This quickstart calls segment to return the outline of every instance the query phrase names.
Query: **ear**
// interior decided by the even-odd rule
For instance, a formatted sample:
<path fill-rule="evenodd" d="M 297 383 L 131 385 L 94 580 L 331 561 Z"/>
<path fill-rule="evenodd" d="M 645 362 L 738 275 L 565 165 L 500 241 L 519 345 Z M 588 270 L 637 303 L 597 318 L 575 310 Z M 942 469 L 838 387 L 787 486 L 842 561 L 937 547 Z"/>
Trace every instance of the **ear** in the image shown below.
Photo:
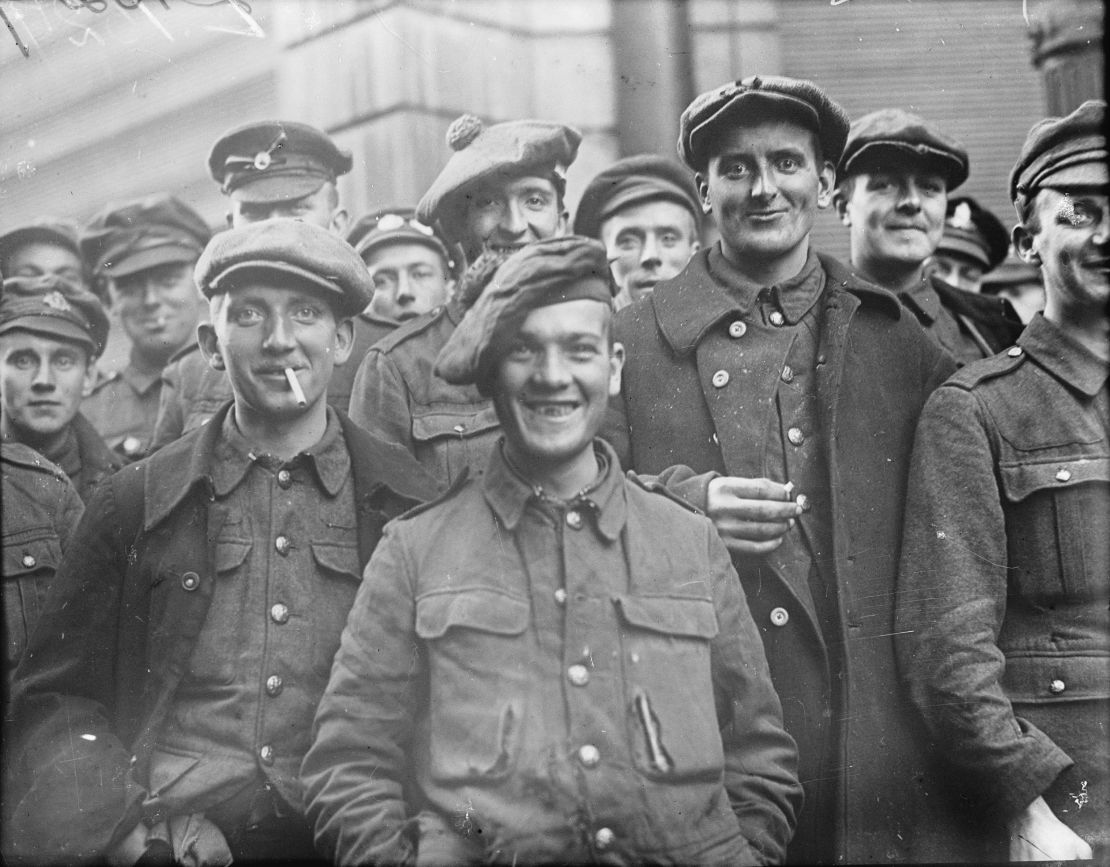
<path fill-rule="evenodd" d="M 219 344 L 215 328 L 211 323 L 200 323 L 197 329 L 198 345 L 202 354 L 213 369 L 223 371 L 226 367 Z"/>
<path fill-rule="evenodd" d="M 86 364 L 82 384 L 82 395 L 88 395 L 91 391 L 96 382 L 98 370 L 96 363 L 98 359 L 96 357 L 86 356 Z"/>
<path fill-rule="evenodd" d="M 1041 258 L 1035 248 L 1035 242 L 1036 236 L 1027 229 L 1021 223 L 1013 228 L 1011 236 L 1015 252 L 1025 263 L 1037 266 L 1041 266 Z"/>
<path fill-rule="evenodd" d="M 819 181 L 817 203 L 819 209 L 827 209 L 832 202 L 835 187 L 835 167 L 830 161 L 825 160 L 818 171 L 818 179 Z"/>
<path fill-rule="evenodd" d="M 351 356 L 354 342 L 354 323 L 352 318 L 345 318 L 338 321 L 337 325 L 332 354 L 335 366 L 339 366 L 345 364 Z"/>
<path fill-rule="evenodd" d="M 609 363 L 610 369 L 608 394 L 611 398 L 615 398 L 620 394 L 621 384 L 621 378 L 625 357 L 625 350 L 623 346 L 620 342 L 614 342 L 609 355 Z"/>
<path fill-rule="evenodd" d="M 832 202 L 836 213 L 841 223 L 845 226 L 852 226 L 850 214 L 848 210 L 849 198 L 847 194 L 851 186 L 842 184 L 835 188 L 832 195 Z"/>
<path fill-rule="evenodd" d="M 708 178 L 702 173 L 699 172 L 695 174 L 695 182 L 703 213 L 708 214 L 712 212 L 712 206 L 709 193 Z"/>
<path fill-rule="evenodd" d="M 345 237 L 350 221 L 349 215 L 346 209 L 342 207 L 338 207 L 333 213 L 330 220 L 329 225 L 330 230 L 335 234 L 341 237 Z"/>

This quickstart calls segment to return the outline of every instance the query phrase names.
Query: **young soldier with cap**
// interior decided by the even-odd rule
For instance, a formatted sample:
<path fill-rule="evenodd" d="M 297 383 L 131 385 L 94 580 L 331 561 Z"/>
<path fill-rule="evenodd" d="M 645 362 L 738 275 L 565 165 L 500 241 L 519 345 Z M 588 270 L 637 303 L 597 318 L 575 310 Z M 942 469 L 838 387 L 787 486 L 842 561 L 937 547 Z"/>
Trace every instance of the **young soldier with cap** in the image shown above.
<path fill-rule="evenodd" d="M 131 461 L 145 455 L 150 445 L 159 406 L 162 372 L 171 356 L 194 341 L 197 326 L 204 313 L 204 302 L 193 280 L 193 266 L 211 236 L 206 224 L 196 212 L 175 197 L 163 194 L 108 207 L 95 217 L 82 231 L 80 245 L 96 279 L 104 283 L 131 346 L 128 366 L 99 379 L 83 402 L 82 411 L 111 447 Z"/>
<path fill-rule="evenodd" d="M 327 134 L 311 125 L 290 121 L 256 121 L 231 129 L 216 141 L 208 158 L 209 172 L 229 201 L 228 224 L 233 228 L 272 218 L 297 219 L 323 227 L 342 237 L 349 219 L 340 202 L 335 180 L 352 169 L 352 154 L 339 148 Z M 232 397 L 227 377 L 209 367 L 194 345 L 185 347 L 163 373 L 163 392 L 155 428 L 153 448 L 158 448 L 208 421 L 219 406 Z M 351 376 L 335 376 L 329 389 L 329 402 L 341 409 L 347 409 Z"/>
<path fill-rule="evenodd" d="M 929 726 L 933 747 L 944 760 L 962 811 L 972 816 L 988 849 L 968 856 L 981 861 L 1090 859 L 1103 864 L 1110 854 L 1110 624 L 1110 203 L 1105 101 L 1088 101 L 1066 117 L 1045 119 L 1032 127 L 1009 180 L 1019 222 L 1012 235 L 1021 258 L 1040 267 L 1048 302 L 1007 352 L 965 367 L 933 394 L 923 412 L 914 448 L 897 608 L 899 658 L 914 701 Z"/>
<path fill-rule="evenodd" d="M 83 393 L 91 384 L 95 360 L 104 348 L 109 328 L 108 319 L 97 296 L 54 275 L 37 277 L 15 277 L 5 280 L 0 298 L 0 430 L 4 440 L 22 442 L 57 464 L 69 477 L 85 502 L 99 483 L 123 464 L 79 411 Z"/>
<path fill-rule="evenodd" d="M 78 241 L 76 225 L 47 216 L 28 224 L 14 228 L 0 235 L 0 274 L 4 277 L 23 277 L 32 278 L 51 274 L 86 290 L 94 289 L 88 268 L 83 259 Z"/>
<path fill-rule="evenodd" d="M 467 467 L 480 471 L 489 447 L 499 435 L 498 422 L 491 402 L 470 385 L 449 384 L 432 374 L 433 363 L 468 307 L 480 293 L 493 268 L 513 252 L 534 241 L 566 234 L 567 217 L 564 206 L 565 171 L 575 158 L 581 135 L 567 126 L 535 120 L 514 121 L 487 126 L 470 114 L 454 120 L 446 135 L 453 154 L 418 205 L 416 217 L 425 225 L 436 226 L 469 266 L 454 297 L 445 305 L 404 325 L 371 349 L 357 372 L 350 404 L 352 420 L 385 439 L 403 446 L 442 483 L 450 482 Z"/>
<path fill-rule="evenodd" d="M 702 203 L 716 215 L 721 241 L 695 255 L 682 274 L 658 285 L 648 301 L 617 313 L 614 332 L 628 353 L 621 390 L 606 437 L 631 458 L 624 465 L 639 472 L 660 473 L 680 463 L 704 475 L 691 479 L 672 469 L 666 480 L 706 510 L 728 545 L 766 648 L 787 731 L 796 739 L 806 800 L 787 860 L 801 864 L 898 860 L 908 850 L 914 816 L 906 726 L 912 715 L 900 702 L 893 657 L 891 600 L 899 543 L 905 477 L 914 423 L 925 398 L 954 368 L 888 291 L 861 281 L 837 261 L 813 252 L 808 239 L 818 210 L 831 204 L 835 168 L 850 125 L 842 109 L 811 82 L 767 76 L 727 84 L 697 97 L 681 116 L 679 152 L 695 175 Z"/>
<path fill-rule="evenodd" d="M 782 859 L 800 797 L 793 744 L 784 731 L 759 638 L 725 549 L 708 519 L 624 477 L 612 449 L 596 437 L 610 396 L 618 391 L 623 351 L 610 337 L 612 283 L 603 246 L 590 239 L 570 237 L 536 242 L 509 257 L 449 339 L 435 366 L 448 382 L 473 385 L 494 401 L 505 438 L 488 452 L 485 474 L 462 480 L 441 500 L 394 523 L 370 564 L 316 719 L 314 744 L 303 765 L 309 810 L 321 849 L 337 863 L 558 863 L 773 863 Z"/>
<path fill-rule="evenodd" d="M 612 273 L 619 289 L 614 305 L 619 309 L 649 294 L 659 281 L 677 276 L 700 246 L 701 205 L 687 171 L 673 162 L 651 154 L 641 154 L 621 159 L 595 176 L 583 192 L 574 221 L 574 231 L 581 235 L 597 238 L 605 245 Z"/>
<path fill-rule="evenodd" d="M 58 572 L 56 588 L 17 674 L 14 699 L 22 782 L 11 822 L 16 853 L 42 861 L 99 857 L 130 864 L 145 853 L 211 863 L 312 857 L 311 834 L 303 817 L 298 768 L 309 743 L 310 725 L 362 573 L 386 521 L 436 492 L 433 483 L 408 454 L 367 434 L 324 402 L 328 379 L 350 350 L 353 317 L 370 302 L 370 277 L 349 245 L 324 229 L 300 221 L 273 220 L 223 232 L 214 237 L 196 264 L 196 281 L 210 303 L 211 323 L 200 326 L 201 350 L 214 366 L 227 371 L 235 396 L 210 422 L 114 477 L 97 492 Z"/>
<path fill-rule="evenodd" d="M 979 292 L 985 275 L 991 272 L 1005 260 L 1010 244 L 1008 232 L 996 216 L 971 197 L 949 198 L 943 234 L 930 267 L 935 275 L 949 285 L 970 292 Z"/>
<path fill-rule="evenodd" d="M 932 256 L 940 242 L 944 229 L 948 193 L 963 183 L 968 175 L 968 156 L 963 146 L 925 119 L 896 107 L 869 113 L 852 123 L 837 172 L 838 184 L 834 199 L 841 220 L 850 230 L 851 265 L 863 277 L 895 293 L 937 343 L 962 363 L 986 357 L 1012 344 L 1022 328 L 1019 318 L 1004 299 L 981 296 L 950 286 L 932 272 Z"/>

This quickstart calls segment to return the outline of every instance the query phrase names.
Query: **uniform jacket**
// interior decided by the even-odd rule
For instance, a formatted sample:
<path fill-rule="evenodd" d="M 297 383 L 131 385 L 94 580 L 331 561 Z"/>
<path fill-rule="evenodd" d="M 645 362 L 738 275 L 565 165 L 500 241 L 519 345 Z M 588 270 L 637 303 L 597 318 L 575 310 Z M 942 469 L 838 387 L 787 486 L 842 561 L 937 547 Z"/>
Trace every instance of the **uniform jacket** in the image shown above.
<path fill-rule="evenodd" d="M 912 757 L 915 740 L 907 728 L 914 716 L 901 698 L 894 665 L 893 604 L 907 469 L 915 423 L 927 395 L 955 369 L 952 359 L 932 343 L 891 293 L 860 280 L 834 259 L 821 257 L 828 278 L 822 299 L 825 321 L 818 343 L 817 393 L 830 475 L 833 561 L 847 674 L 834 706 L 829 658 L 806 581 L 791 585 L 751 557 L 735 561 L 755 620 L 762 633 L 774 683 L 782 701 L 786 727 L 798 743 L 801 775 L 808 803 L 831 803 L 837 819 L 833 828 L 808 826 L 805 808 L 787 860 L 807 862 L 829 847 L 848 863 L 904 860 L 913 856 Z M 740 316 L 734 301 L 714 282 L 705 265 L 709 251 L 701 251 L 680 275 L 657 286 L 651 298 L 618 312 L 614 333 L 626 350 L 621 397 L 610 416 L 606 437 L 636 472 L 657 473 L 675 465 L 725 474 L 744 451 L 761 445 L 739 440 L 730 415 L 739 406 L 744 380 L 728 325 Z M 723 386 L 713 385 L 715 372 L 731 374 Z M 704 506 L 704 483 L 695 497 Z"/>
<path fill-rule="evenodd" d="M 1000 296 L 983 295 L 951 286 L 933 273 L 927 277 L 929 287 L 935 292 L 941 308 L 937 315 L 950 315 L 963 340 L 948 344 L 942 337 L 942 331 L 936 327 L 937 320 L 918 308 L 916 304 L 907 304 L 927 331 L 962 364 L 990 356 L 1014 344 L 1024 325 L 1008 300 Z"/>
<path fill-rule="evenodd" d="M 98 491 L 63 561 L 56 584 L 15 680 L 14 701 L 22 769 L 13 833 L 17 846 L 46 862 L 93 856 L 110 848 L 142 818 L 152 824 L 160 820 L 156 792 L 145 791 L 147 764 L 152 746 L 206 617 L 216 575 L 215 542 L 226 516 L 226 507 L 210 504 L 208 468 L 228 405 L 209 424 L 120 472 Z M 387 520 L 435 493 L 434 485 L 406 453 L 373 438 L 340 416 L 354 475 L 360 564 L 367 562 Z"/>
<path fill-rule="evenodd" d="M 897 621 L 899 658 L 914 700 L 928 723 L 935 747 L 952 766 L 957 783 L 950 792 L 985 827 L 1010 817 L 1042 794 L 1060 818 L 1093 843 L 1096 834 L 1105 848 L 1110 840 L 1110 751 L 1106 735 L 1110 714 L 1110 403 L 1107 390 L 1108 366 L 1069 340 L 1063 331 L 1038 314 L 1019 339 L 1018 348 L 964 368 L 933 395 L 925 409 L 917 435 L 907 508 Z"/>
<path fill-rule="evenodd" d="M 723 545 L 707 519 L 624 478 L 610 450 L 598 444 L 609 457 L 604 480 L 568 505 L 539 500 L 510 468 L 496 446 L 485 475 L 458 485 L 444 500 L 391 524 L 356 599 L 315 725 L 315 740 L 303 766 L 309 814 L 325 854 L 342 864 L 405 861 L 414 854 L 406 819 L 421 805 L 416 863 L 571 863 L 598 858 L 605 863 L 773 863 L 782 859 L 800 797 L 793 741 L 785 734 L 758 635 Z M 400 790 L 411 768 L 417 784 L 407 800 Z"/>
<path fill-rule="evenodd" d="M 123 459 L 109 448 L 99 434 L 79 411 L 70 422 L 75 439 L 75 460 L 71 465 L 69 456 L 49 456 L 66 470 L 83 501 L 87 504 L 100 482 L 123 466 Z"/>
<path fill-rule="evenodd" d="M 92 390 L 82 401 L 82 412 L 102 437 L 108 446 L 130 462 L 146 455 L 150 446 L 159 405 L 161 386 L 160 373 L 143 373 L 130 364 L 123 369 L 101 377 L 94 385 Z"/>
<path fill-rule="evenodd" d="M 371 348 L 359 367 L 351 394 L 350 412 L 352 420 L 385 440 L 407 449 L 444 486 L 454 481 L 466 467 L 477 473 L 484 468 L 489 449 L 499 436 L 500 427 L 491 401 L 481 396 L 474 385 L 454 386 L 434 374 L 434 362 L 464 313 L 459 300 L 454 301 L 406 323 Z"/>

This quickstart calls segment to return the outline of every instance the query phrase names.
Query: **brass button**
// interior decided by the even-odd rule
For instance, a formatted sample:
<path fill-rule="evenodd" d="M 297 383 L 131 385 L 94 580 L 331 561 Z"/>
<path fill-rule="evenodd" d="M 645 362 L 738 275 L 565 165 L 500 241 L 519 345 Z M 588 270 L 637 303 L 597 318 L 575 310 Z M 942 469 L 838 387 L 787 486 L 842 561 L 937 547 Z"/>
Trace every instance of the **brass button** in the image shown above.
<path fill-rule="evenodd" d="M 790 427 L 787 432 L 787 438 L 790 443 L 796 446 L 800 446 L 805 440 L 805 436 L 802 430 L 797 427 Z"/>
<path fill-rule="evenodd" d="M 729 381 L 730 377 L 728 372 L 724 370 L 718 370 L 713 375 L 711 381 L 712 385 L 717 388 L 723 388 Z"/>
<path fill-rule="evenodd" d="M 1007 350 L 1007 355 L 1011 357 L 1016 358 L 1022 355 L 1024 350 L 1019 346 L 1014 346 Z"/>
<path fill-rule="evenodd" d="M 580 513 L 574 509 L 567 512 L 565 520 L 567 525 L 576 530 L 581 528 L 583 521 Z"/>
<path fill-rule="evenodd" d="M 593 745 L 587 744 L 579 748 L 578 753 L 578 757 L 583 766 L 590 768 L 596 767 L 600 761 L 600 753 L 597 747 Z"/>
<path fill-rule="evenodd" d="M 788 365 L 784 367 L 781 376 L 782 381 L 788 383 L 792 382 L 794 378 L 794 373 L 791 367 Z"/>
<path fill-rule="evenodd" d="M 603 827 L 598 830 L 595 835 L 594 840 L 595 845 L 598 850 L 607 850 L 615 841 L 615 834 L 609 827 Z"/>
<path fill-rule="evenodd" d="M 136 436 L 126 436 L 121 444 L 122 451 L 126 456 L 133 457 L 139 455 L 142 450 L 142 442 Z"/>
<path fill-rule="evenodd" d="M 785 323 L 785 317 L 781 312 L 776 310 L 771 312 L 768 317 L 771 324 L 776 327 L 782 327 Z"/>
<path fill-rule="evenodd" d="M 588 669 L 584 665 L 578 664 L 570 666 L 567 671 L 568 678 L 573 685 L 578 686 L 585 686 L 589 681 L 590 677 Z"/>
<path fill-rule="evenodd" d="M 195 572 L 189 571 L 182 574 L 181 583 L 184 590 L 189 591 L 195 591 L 199 586 L 199 575 Z"/>
<path fill-rule="evenodd" d="M 772 624 L 777 627 L 785 626 L 789 621 L 789 613 L 784 607 L 775 607 L 770 613 L 769 618 Z"/>
<path fill-rule="evenodd" d="M 272 746 L 268 744 L 261 746 L 259 754 L 262 763 L 268 766 L 272 765 L 274 762 L 274 750 Z"/>
<path fill-rule="evenodd" d="M 280 535 L 276 537 L 274 544 L 275 548 L 279 554 L 286 556 L 289 552 L 292 546 L 291 541 L 289 538 L 283 535 Z"/>
<path fill-rule="evenodd" d="M 555 590 L 554 595 L 555 601 L 560 605 L 565 605 L 567 597 L 567 591 L 563 588 L 559 588 Z"/>
<path fill-rule="evenodd" d="M 280 694 L 283 689 L 283 681 L 281 677 L 277 675 L 271 675 L 266 681 L 265 688 L 268 695 L 274 697 Z"/>
<path fill-rule="evenodd" d="M 807 512 L 811 510 L 811 505 L 808 496 L 804 494 L 799 494 L 795 500 L 796 504 L 801 507 L 803 511 Z"/>
<path fill-rule="evenodd" d="M 1049 691 L 1054 695 L 1062 694 L 1066 689 L 1066 683 L 1061 679 L 1053 679 L 1049 685 Z"/>
<path fill-rule="evenodd" d="M 1060 468 L 1055 475 L 1056 480 L 1062 482 L 1066 482 L 1070 480 L 1072 476 L 1071 472 L 1065 468 Z"/>
<path fill-rule="evenodd" d="M 734 339 L 742 337 L 746 334 L 747 326 L 745 322 L 738 320 L 731 323 L 728 330 L 729 336 Z"/>
<path fill-rule="evenodd" d="M 283 624 L 287 622 L 289 618 L 289 609 L 284 603 L 276 603 L 271 607 L 270 612 L 271 619 L 276 623 Z"/>
<path fill-rule="evenodd" d="M 462 433 L 466 430 L 465 425 L 460 423 L 453 426 L 453 430 L 457 433 Z"/>
<path fill-rule="evenodd" d="M 276 477 L 279 486 L 283 489 L 287 489 L 291 487 L 293 480 L 292 474 L 288 469 L 284 469 L 279 470 Z"/>
<path fill-rule="evenodd" d="M 35 566 L 37 562 L 35 557 L 29 553 L 23 555 L 21 561 L 22 565 L 26 568 L 31 568 Z"/>

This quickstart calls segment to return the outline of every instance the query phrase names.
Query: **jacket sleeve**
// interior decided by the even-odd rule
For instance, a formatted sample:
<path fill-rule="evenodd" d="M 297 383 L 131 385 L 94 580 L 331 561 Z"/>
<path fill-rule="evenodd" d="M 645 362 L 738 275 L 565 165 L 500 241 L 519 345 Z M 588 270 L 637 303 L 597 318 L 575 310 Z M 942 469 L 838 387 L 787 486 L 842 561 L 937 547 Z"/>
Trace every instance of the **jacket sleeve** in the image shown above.
<path fill-rule="evenodd" d="M 1008 569 L 1006 529 L 984 410 L 972 393 L 950 385 L 937 390 L 926 405 L 918 428 L 911 466 L 896 610 L 897 660 L 913 701 L 948 760 L 959 769 L 964 779 L 1004 818 L 1021 810 L 1041 794 L 1072 761 L 1043 733 L 1015 715 L 1000 683 L 1006 661 L 997 643 L 1006 610 Z"/>
<path fill-rule="evenodd" d="M 12 697 L 14 756 L 12 789 L 9 793 L 9 854 L 46 864 L 94 857 L 108 850 L 140 821 L 144 792 L 130 779 L 130 753 L 111 728 L 116 679 L 116 642 L 121 614 L 127 539 L 117 513 L 112 481 L 100 485 L 70 541 L 40 619 L 16 674 Z"/>
<path fill-rule="evenodd" d="M 425 662 L 415 634 L 415 607 L 403 537 L 397 528 L 405 525 L 391 524 L 368 564 L 334 660 L 331 676 L 314 721 L 313 742 L 300 771 L 305 788 L 306 813 L 314 827 L 317 850 L 337 864 L 410 862 L 414 855 L 404 794 L 417 700 L 423 693 Z"/>
<path fill-rule="evenodd" d="M 743 834 L 757 854 L 755 863 L 782 863 L 796 824 L 796 818 L 802 804 L 803 792 L 797 776 L 797 747 L 783 727 L 780 701 L 773 687 L 761 637 L 748 607 L 742 587 L 725 548 L 714 530 L 709 526 L 707 534 L 713 592 L 720 629 L 711 648 L 717 708 L 725 754 L 725 786 Z"/>
<path fill-rule="evenodd" d="M 372 348 L 360 363 L 352 387 L 349 415 L 355 423 L 388 442 L 397 444 L 415 456 L 415 447 L 412 437 L 412 421 L 407 388 L 394 362 L 384 353 Z"/>

